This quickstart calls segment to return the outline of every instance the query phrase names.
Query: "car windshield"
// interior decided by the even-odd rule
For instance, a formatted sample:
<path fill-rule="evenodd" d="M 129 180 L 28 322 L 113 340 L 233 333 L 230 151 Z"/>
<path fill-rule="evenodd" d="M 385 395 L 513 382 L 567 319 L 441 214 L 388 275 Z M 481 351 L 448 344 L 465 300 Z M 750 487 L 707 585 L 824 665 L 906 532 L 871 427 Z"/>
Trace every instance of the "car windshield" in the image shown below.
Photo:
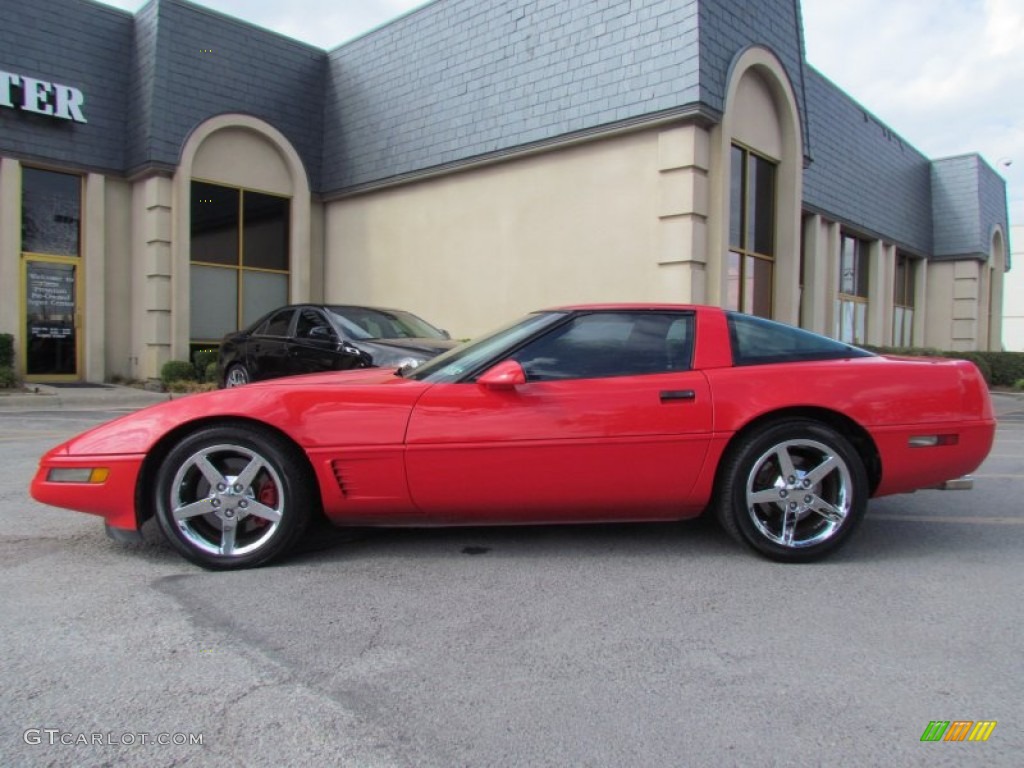
<path fill-rule="evenodd" d="M 531 314 L 484 336 L 455 348 L 404 374 L 407 378 L 435 383 L 456 382 L 477 371 L 483 366 L 496 361 L 504 354 L 510 352 L 536 333 L 557 323 L 567 316 L 567 312 L 543 312 Z"/>
<path fill-rule="evenodd" d="M 447 338 L 446 334 L 415 315 L 404 311 L 384 310 L 356 307 L 333 306 L 326 308 L 334 320 L 348 338 L 357 340 L 415 338 L 426 338 L 443 339 Z"/>

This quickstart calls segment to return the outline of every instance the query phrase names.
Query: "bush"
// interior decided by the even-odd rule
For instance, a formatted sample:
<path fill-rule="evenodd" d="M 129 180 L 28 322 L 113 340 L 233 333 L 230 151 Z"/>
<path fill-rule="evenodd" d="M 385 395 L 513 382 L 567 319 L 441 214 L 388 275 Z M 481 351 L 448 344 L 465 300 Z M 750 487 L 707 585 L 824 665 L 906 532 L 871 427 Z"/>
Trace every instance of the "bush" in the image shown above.
<path fill-rule="evenodd" d="M 167 390 L 172 393 L 196 393 L 216 390 L 216 385 L 212 383 L 204 383 L 192 380 L 175 380 L 167 384 Z"/>
<path fill-rule="evenodd" d="M 17 387 L 18 381 L 14 369 L 10 366 L 0 366 L 0 389 L 7 389 Z"/>
<path fill-rule="evenodd" d="M 1017 382 L 1024 379 L 1024 352 L 982 351 L 950 352 L 927 348 L 879 347 L 861 345 L 872 352 L 888 355 L 942 357 L 970 360 L 978 367 L 989 386 L 1008 387 L 1015 387 Z"/>
<path fill-rule="evenodd" d="M 202 382 L 215 380 L 215 375 L 210 378 L 209 373 L 212 363 L 214 372 L 219 353 L 217 348 L 212 349 L 206 349 L 195 352 L 192 357 L 198 380 Z"/>
<path fill-rule="evenodd" d="M 1013 390 L 1024 392 L 1024 378 L 1017 380 L 1013 386 Z"/>
<path fill-rule="evenodd" d="M 14 340 L 12 334 L 0 334 L 0 368 L 9 368 L 13 369 L 14 365 Z"/>
<path fill-rule="evenodd" d="M 171 360 L 162 365 L 160 376 L 161 381 L 165 386 L 169 386 L 171 382 L 180 381 L 196 381 L 198 377 L 195 368 L 191 362 L 179 360 Z"/>
<path fill-rule="evenodd" d="M 992 374 L 992 384 L 997 386 L 1012 387 L 1019 380 L 1024 378 L 1024 352 L 989 351 L 977 353 L 989 363 Z"/>

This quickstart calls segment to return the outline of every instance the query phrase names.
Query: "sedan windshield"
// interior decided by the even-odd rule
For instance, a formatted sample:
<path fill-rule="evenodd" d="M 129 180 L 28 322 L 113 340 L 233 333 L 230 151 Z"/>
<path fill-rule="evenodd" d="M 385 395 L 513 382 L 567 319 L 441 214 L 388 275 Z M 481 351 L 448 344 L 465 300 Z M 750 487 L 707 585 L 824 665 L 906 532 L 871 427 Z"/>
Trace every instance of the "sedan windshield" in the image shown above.
<path fill-rule="evenodd" d="M 532 314 L 489 334 L 455 348 L 404 374 L 407 378 L 435 383 L 461 381 L 464 377 L 480 372 L 482 368 L 498 362 L 538 332 L 557 323 L 568 315 L 564 312 L 543 312 Z"/>
<path fill-rule="evenodd" d="M 447 335 L 420 318 L 408 312 L 354 307 L 332 306 L 326 308 L 346 337 L 355 340 L 413 338 L 423 338 L 446 339 Z"/>

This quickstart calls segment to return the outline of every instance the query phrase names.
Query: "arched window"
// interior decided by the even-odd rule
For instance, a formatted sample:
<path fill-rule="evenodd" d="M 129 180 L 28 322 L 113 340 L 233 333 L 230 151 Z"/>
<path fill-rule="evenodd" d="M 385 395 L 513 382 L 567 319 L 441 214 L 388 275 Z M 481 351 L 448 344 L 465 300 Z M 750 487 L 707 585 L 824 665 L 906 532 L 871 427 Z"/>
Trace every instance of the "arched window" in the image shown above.
<path fill-rule="evenodd" d="M 289 236 L 290 204 L 289 198 L 246 189 L 193 180 L 191 184 L 191 275 L 190 324 L 191 346 L 203 347 L 218 343 L 225 334 L 246 327 L 267 312 L 289 302 Z"/>

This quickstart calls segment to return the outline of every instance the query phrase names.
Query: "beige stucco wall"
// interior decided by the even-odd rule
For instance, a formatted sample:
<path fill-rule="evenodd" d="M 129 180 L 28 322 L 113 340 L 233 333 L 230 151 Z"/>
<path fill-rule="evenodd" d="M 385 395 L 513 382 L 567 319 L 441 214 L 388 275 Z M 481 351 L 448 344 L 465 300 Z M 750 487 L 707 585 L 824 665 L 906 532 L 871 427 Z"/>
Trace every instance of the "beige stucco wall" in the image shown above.
<path fill-rule="evenodd" d="M 105 181 L 105 213 L 104 218 L 105 234 L 104 269 L 105 303 L 103 312 L 102 349 L 104 356 L 105 378 L 116 376 L 127 378 L 132 376 L 132 349 L 131 345 L 133 320 L 131 310 L 133 301 L 132 284 L 132 185 L 124 180 L 108 177 Z"/>
<path fill-rule="evenodd" d="M 977 349 L 979 312 L 979 295 L 982 263 L 972 260 L 933 262 L 928 267 L 927 296 L 929 311 L 925 337 L 925 346 L 955 351 L 968 351 Z"/>
<path fill-rule="evenodd" d="M 1014 225 L 1011 229 L 1009 244 L 1012 253 L 1011 264 L 1011 271 L 1005 274 L 1002 334 L 1003 342 L 1007 350 L 1024 352 L 1024 225 Z"/>
<path fill-rule="evenodd" d="M 587 143 L 416 183 L 329 202 L 325 207 L 325 299 L 330 302 L 353 302 L 408 308 L 460 337 L 473 336 L 528 310 L 567 303 L 621 301 L 690 301 L 693 248 L 703 247 L 702 211 L 706 211 L 706 133 L 693 126 L 668 126 Z"/>

